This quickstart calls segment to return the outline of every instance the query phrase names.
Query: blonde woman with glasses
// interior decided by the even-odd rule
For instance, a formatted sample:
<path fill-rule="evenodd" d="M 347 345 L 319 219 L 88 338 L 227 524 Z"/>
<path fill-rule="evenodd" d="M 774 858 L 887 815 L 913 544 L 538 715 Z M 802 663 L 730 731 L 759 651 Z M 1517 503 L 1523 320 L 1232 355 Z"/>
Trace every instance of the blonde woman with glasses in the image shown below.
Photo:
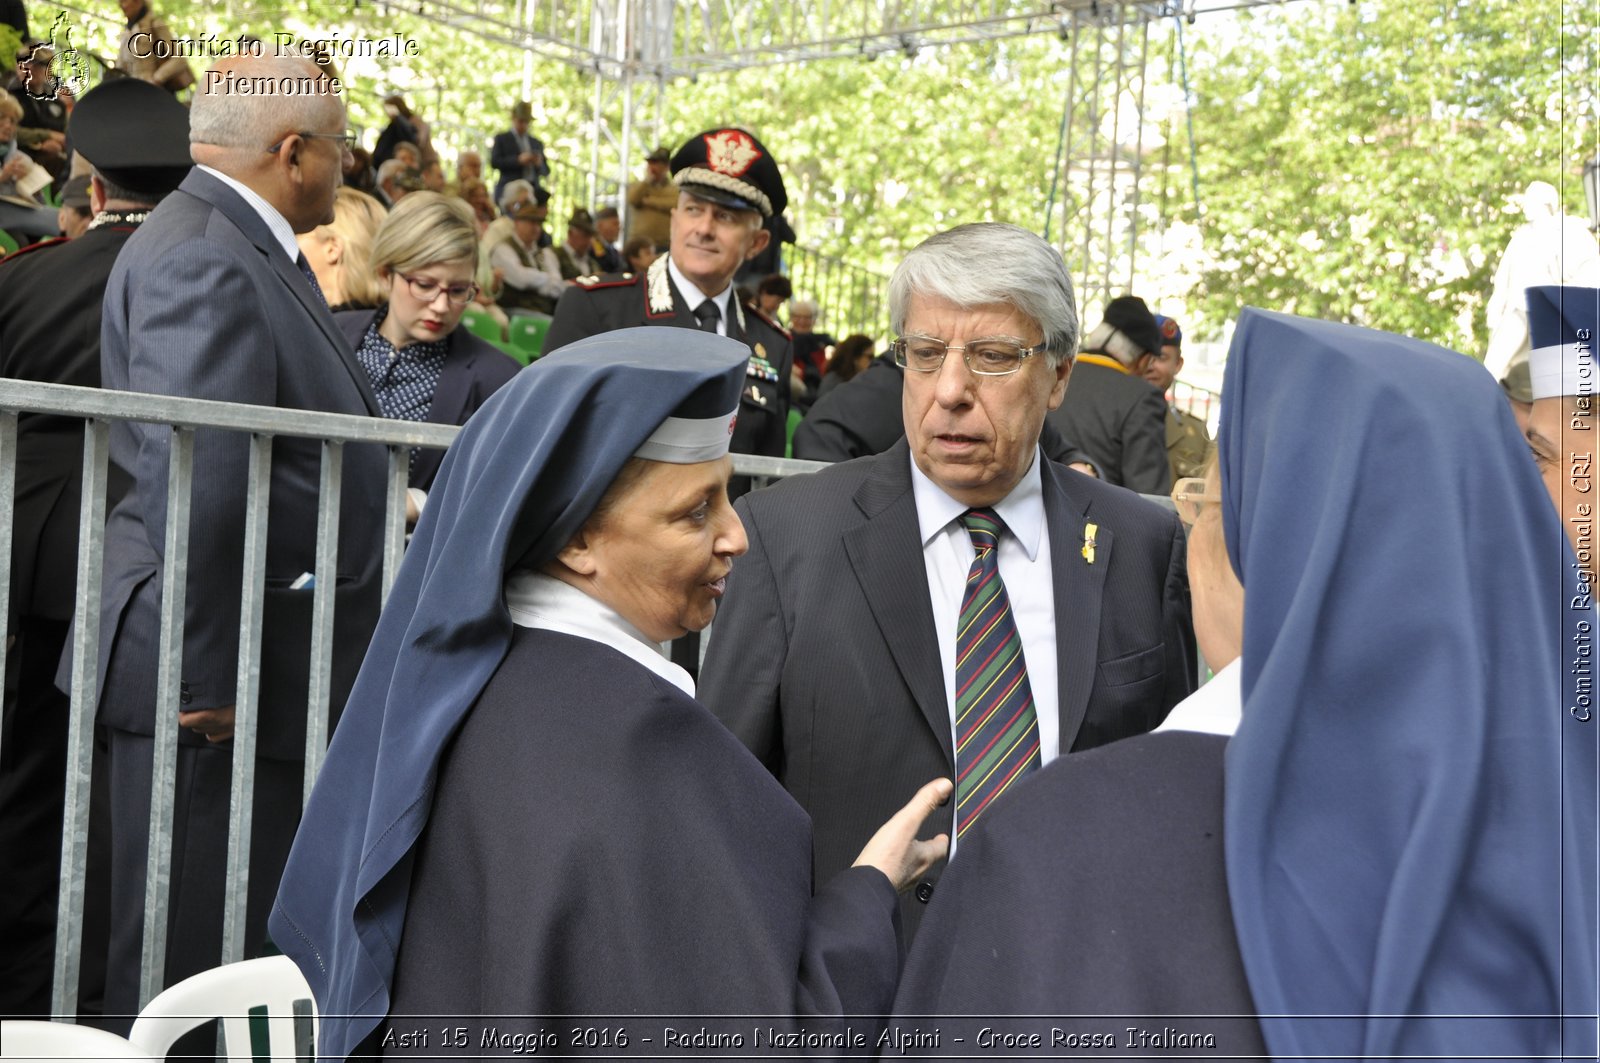
<path fill-rule="evenodd" d="M 370 271 L 382 300 L 376 311 L 351 311 L 335 315 L 369 379 L 385 417 L 460 426 L 520 368 L 514 360 L 459 326 L 464 310 L 477 294 L 478 232 L 472 209 L 459 199 L 431 192 L 410 193 L 385 219 L 373 239 Z M 444 455 L 442 451 L 417 449 L 411 454 L 409 519 L 416 520 Z"/>

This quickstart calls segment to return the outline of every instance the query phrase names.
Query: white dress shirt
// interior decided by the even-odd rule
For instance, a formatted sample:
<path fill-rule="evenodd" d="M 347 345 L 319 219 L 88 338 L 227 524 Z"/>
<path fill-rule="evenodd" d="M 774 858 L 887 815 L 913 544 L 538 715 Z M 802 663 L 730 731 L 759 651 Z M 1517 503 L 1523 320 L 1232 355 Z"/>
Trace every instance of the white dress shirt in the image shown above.
<path fill-rule="evenodd" d="M 1173 731 L 1187 731 L 1230 736 L 1235 733 L 1242 714 L 1241 658 L 1236 658 L 1188 697 L 1174 707 L 1162 724 L 1156 728 L 1156 732 Z"/>
<path fill-rule="evenodd" d="M 718 335 L 726 336 L 733 287 L 731 282 L 716 296 L 707 296 L 680 271 L 669 255 L 667 267 L 670 276 L 691 313 L 709 298 L 717 305 L 720 314 L 717 326 Z"/>
<path fill-rule="evenodd" d="M 230 176 L 200 163 L 195 167 L 224 183 L 241 196 L 244 200 L 262 219 L 292 262 L 298 262 L 300 251 L 292 226 L 281 214 L 256 192 Z"/>
<path fill-rule="evenodd" d="M 1054 587 L 1039 454 L 1033 464 L 1011 493 L 993 508 L 1005 526 L 999 540 L 999 568 L 1022 644 L 1029 685 L 1036 706 L 1042 765 L 1057 756 L 1060 733 Z M 936 637 L 938 641 L 954 748 L 956 697 L 957 628 L 969 570 L 976 554 L 969 535 L 959 518 L 970 507 L 950 497 L 918 468 L 912 457 L 911 472 Z"/>
<path fill-rule="evenodd" d="M 513 570 L 506 578 L 504 594 L 513 622 L 522 627 L 560 632 L 595 641 L 619 651 L 692 697 L 695 693 L 695 685 L 688 672 L 668 659 L 664 646 L 650 640 L 613 609 L 579 589 L 544 573 L 526 570 Z"/>

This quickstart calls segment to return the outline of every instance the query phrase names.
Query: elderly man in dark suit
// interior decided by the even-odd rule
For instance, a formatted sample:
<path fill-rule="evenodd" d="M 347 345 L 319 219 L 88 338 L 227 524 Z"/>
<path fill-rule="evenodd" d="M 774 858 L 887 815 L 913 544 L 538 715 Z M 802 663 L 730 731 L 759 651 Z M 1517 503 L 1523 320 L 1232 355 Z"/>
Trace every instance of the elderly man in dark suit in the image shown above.
<path fill-rule="evenodd" d="M 189 113 L 193 171 L 126 243 L 107 286 L 101 331 L 104 388 L 360 415 L 379 414 L 366 377 L 330 315 L 294 237 L 329 221 L 347 147 L 344 106 L 314 64 L 297 58 L 245 57 L 223 60 L 202 80 Z M 107 1014 L 136 1012 L 156 714 L 176 711 L 181 725 L 173 844 L 172 907 L 164 974 L 168 983 L 219 963 L 240 618 L 249 439 L 240 433 L 201 430 L 195 437 L 180 706 L 156 704 L 167 484 L 173 432 L 165 426 L 125 423 L 111 431 L 111 462 L 132 477 L 133 488 L 107 519 L 98 719 L 108 734 L 112 793 L 113 900 Z M 259 699 L 260 723 L 245 949 L 255 954 L 265 943 L 265 919 L 298 817 L 308 701 L 311 592 L 298 577 L 314 570 L 320 444 L 281 436 L 273 446 Z M 337 713 L 350 687 L 378 613 L 386 461 L 380 448 L 349 446 L 344 454 L 331 703 Z M 256 91 L 235 95 L 237 83 Z"/>
<path fill-rule="evenodd" d="M 882 453 L 788 480 L 739 500 L 751 547 L 732 572 L 701 676 L 700 697 L 786 785 L 814 819 L 814 873 L 820 882 L 844 867 L 906 789 L 939 774 L 956 779 L 956 798 L 924 827 L 956 839 L 1018 780 L 1055 756 L 1151 730 L 1194 686 L 1194 658 L 1181 525 L 1175 513 L 1042 458 L 1038 441 L 1046 412 L 1062 402 L 1079 330 L 1071 284 L 1060 255 L 1036 235 L 1013 226 L 987 223 L 959 227 L 923 242 L 898 267 L 889 287 L 896 359 L 906 370 L 902 401 L 906 439 Z M 914 931 L 937 876 L 930 874 L 901 903 L 907 929 Z"/>

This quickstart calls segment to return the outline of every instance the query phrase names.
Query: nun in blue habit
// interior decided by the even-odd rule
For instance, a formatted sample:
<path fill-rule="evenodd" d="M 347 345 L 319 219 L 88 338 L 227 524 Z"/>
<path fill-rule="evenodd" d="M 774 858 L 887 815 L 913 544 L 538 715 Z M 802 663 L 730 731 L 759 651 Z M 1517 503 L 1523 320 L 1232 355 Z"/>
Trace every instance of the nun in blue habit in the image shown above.
<path fill-rule="evenodd" d="M 603 333 L 542 359 L 497 392 L 468 423 L 446 456 L 307 807 L 270 920 L 273 939 L 310 980 L 320 1014 L 319 1057 L 366 1054 L 614 1053 L 662 1030 L 624 1024 L 628 1015 L 664 1016 L 650 1026 L 698 1030 L 697 1015 L 773 1015 L 776 1028 L 792 1028 L 792 1017 L 887 1012 L 898 971 L 896 893 L 944 853 L 945 839 L 915 840 L 922 819 L 948 795 L 948 782 L 931 783 L 870 842 L 859 863 L 812 896 L 810 821 L 782 787 L 693 697 L 693 681 L 661 653 L 660 643 L 709 624 L 731 562 L 747 545 L 727 496 L 728 448 L 749 352 L 741 343 L 692 331 L 652 328 Z M 589 1016 L 578 1022 L 543 1021 L 526 1016 Z"/>
<path fill-rule="evenodd" d="M 902 1027 L 929 1013 L 1058 1016 L 1056 1051 L 1114 1048 L 1122 1054 L 1361 1058 L 1594 1058 L 1596 995 L 1596 725 L 1568 713 L 1562 687 L 1570 546 L 1498 387 L 1475 361 L 1428 344 L 1370 330 L 1245 309 L 1227 363 L 1219 445 L 1220 481 L 1189 542 L 1199 628 L 1206 534 L 1225 537 L 1217 555 L 1243 583 L 1239 722 L 1235 734 L 1153 733 L 1059 760 L 1020 786 L 963 841 L 915 941 L 895 1007 Z"/>

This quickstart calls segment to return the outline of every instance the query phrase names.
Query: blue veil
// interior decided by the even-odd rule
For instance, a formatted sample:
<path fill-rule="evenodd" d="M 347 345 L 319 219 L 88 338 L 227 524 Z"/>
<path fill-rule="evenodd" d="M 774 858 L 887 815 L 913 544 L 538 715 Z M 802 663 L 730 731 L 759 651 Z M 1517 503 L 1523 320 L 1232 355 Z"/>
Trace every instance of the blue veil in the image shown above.
<path fill-rule="evenodd" d="M 509 650 L 513 627 L 503 596 L 504 575 L 512 565 L 535 568 L 554 557 L 582 526 L 624 463 L 664 420 L 687 402 L 725 411 L 736 408 L 750 349 L 736 341 L 673 327 L 620 330 L 580 341 L 533 364 L 494 394 L 466 425 L 446 455 L 336 731 L 291 852 L 268 927 L 275 942 L 309 978 L 321 1016 L 319 1056 L 345 1057 L 387 1016 L 396 957 L 405 918 L 414 849 L 431 812 L 433 787 L 442 751 Z"/>
<path fill-rule="evenodd" d="M 1479 363 L 1429 344 L 1373 331 L 1248 309 L 1242 314 L 1228 362 L 1219 439 L 1224 527 L 1229 556 L 1246 589 L 1242 680 L 1243 720 L 1226 754 L 1225 842 L 1230 899 L 1242 955 L 1269 1050 L 1278 1058 L 1589 1056 L 1594 1054 L 1594 1020 L 1561 1022 L 1559 1014 L 1594 1014 L 1596 992 L 1596 727 L 1570 716 L 1562 699 L 1572 551 L 1500 391 Z"/>

